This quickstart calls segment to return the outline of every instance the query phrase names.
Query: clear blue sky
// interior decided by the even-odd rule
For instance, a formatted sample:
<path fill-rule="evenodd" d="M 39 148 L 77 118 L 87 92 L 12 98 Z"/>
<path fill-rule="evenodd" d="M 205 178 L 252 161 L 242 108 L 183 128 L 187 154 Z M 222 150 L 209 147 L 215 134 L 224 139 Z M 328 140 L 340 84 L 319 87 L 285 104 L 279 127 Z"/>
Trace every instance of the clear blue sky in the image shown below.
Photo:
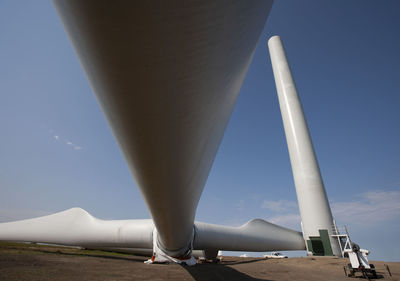
<path fill-rule="evenodd" d="M 300 224 L 292 175 L 266 42 L 273 35 L 280 35 L 285 45 L 308 121 L 333 213 L 339 225 L 347 225 L 353 240 L 371 251 L 371 258 L 400 261 L 400 109 L 400 2 L 396 0 L 310 1 L 284 0 L 275 2 L 218 153 L 197 210 L 197 220 L 218 224 L 239 225 L 253 218 L 262 218 L 286 226 L 298 229 Z M 50 1 L 23 1 L 7 0 L 0 3 L 0 222 L 43 215 L 79 206 L 97 217 L 106 219 L 149 218 L 149 214 L 97 103 Z"/>

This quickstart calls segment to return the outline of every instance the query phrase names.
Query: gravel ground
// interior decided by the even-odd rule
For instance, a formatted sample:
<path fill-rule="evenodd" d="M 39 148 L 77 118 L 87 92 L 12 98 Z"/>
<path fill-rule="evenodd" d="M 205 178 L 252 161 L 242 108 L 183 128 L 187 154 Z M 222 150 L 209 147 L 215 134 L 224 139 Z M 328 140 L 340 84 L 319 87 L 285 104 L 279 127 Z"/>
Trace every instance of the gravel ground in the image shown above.
<path fill-rule="evenodd" d="M 161 280 L 194 280 L 201 281 L 228 280 L 232 281 L 239 280 L 249 281 L 266 280 L 305 280 L 309 281 L 318 280 L 361 280 L 345 277 L 343 267 L 348 263 L 348 259 L 341 259 L 329 257 L 310 257 L 282 259 L 281 260 L 254 258 L 224 257 L 219 264 L 204 263 L 191 267 L 172 264 L 159 264 L 147 265 L 142 263 L 148 258 L 144 257 L 100 251 L 94 251 L 63 247 L 46 246 L 31 244 L 0 243 L 0 280 L 91 280 L 150 280 L 154 281 Z M 384 262 L 373 262 L 377 270 L 378 278 L 384 280 L 400 280 L 400 263 Z M 393 276 L 390 278 L 385 266 L 386 263 L 389 267 Z"/>

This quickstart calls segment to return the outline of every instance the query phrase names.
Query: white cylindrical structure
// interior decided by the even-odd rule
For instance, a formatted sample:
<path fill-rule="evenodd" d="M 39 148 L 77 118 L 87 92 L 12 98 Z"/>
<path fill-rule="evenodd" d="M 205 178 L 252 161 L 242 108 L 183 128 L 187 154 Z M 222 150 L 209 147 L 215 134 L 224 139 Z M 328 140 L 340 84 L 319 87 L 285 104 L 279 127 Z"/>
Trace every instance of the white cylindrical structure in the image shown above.
<path fill-rule="evenodd" d="M 271 60 L 280 106 L 292 169 L 296 190 L 302 223 L 304 240 L 305 238 L 310 253 L 310 244 L 314 238 L 322 236 L 320 230 L 327 230 L 329 235 L 330 244 L 334 255 L 340 255 L 340 251 L 337 242 L 332 239 L 332 231 L 333 219 L 323 182 L 311 139 L 302 107 L 281 40 L 279 36 L 275 36 L 269 39 L 268 43 Z"/>
<path fill-rule="evenodd" d="M 54 4 L 107 120 L 142 194 L 156 226 L 160 246 L 171 256 L 179 257 L 186 253 L 192 242 L 194 221 L 196 208 L 239 92 L 252 58 L 272 4 L 272 0 L 198 1 L 174 1 L 152 0 L 143 1 L 69 0 L 53 0 Z"/>

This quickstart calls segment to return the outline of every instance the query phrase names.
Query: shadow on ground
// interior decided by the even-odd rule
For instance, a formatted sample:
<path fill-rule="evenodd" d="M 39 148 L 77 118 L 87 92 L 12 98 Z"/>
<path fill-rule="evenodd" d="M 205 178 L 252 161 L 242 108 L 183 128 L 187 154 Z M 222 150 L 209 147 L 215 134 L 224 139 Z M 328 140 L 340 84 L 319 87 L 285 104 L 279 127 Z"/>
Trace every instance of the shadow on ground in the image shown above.
<path fill-rule="evenodd" d="M 261 279 L 252 277 L 233 268 L 230 265 L 245 263 L 249 263 L 259 261 L 257 260 L 250 260 L 252 261 L 236 262 L 232 262 L 225 264 L 198 264 L 195 266 L 182 266 L 182 268 L 186 270 L 193 278 L 194 280 L 199 281 L 209 281 L 230 280 L 253 281 L 271 281 L 267 279 Z"/>

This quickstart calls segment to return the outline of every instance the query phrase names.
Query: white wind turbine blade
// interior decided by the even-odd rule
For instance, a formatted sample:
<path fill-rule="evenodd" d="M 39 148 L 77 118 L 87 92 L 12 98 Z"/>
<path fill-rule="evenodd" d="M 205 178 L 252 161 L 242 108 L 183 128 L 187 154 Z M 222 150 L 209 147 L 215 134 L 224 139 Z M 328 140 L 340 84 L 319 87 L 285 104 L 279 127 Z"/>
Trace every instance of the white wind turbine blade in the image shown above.
<path fill-rule="evenodd" d="M 35 242 L 103 249 L 130 252 L 149 255 L 152 251 L 152 235 L 154 227 L 152 220 L 102 220 L 94 217 L 84 210 L 79 208 L 73 208 L 68 210 L 47 216 L 13 222 L 0 223 L 0 241 Z M 256 218 L 240 227 L 233 227 L 210 224 L 195 221 L 195 237 L 193 243 L 193 249 L 201 250 L 255 251 L 305 250 L 305 245 L 301 233 L 278 226 Z"/>
<path fill-rule="evenodd" d="M 42 217 L 12 222 L 0 223 L 0 240 L 5 241 L 28 242 L 34 242 L 87 247 L 121 247 L 152 248 L 152 238 L 151 234 L 154 227 L 152 220 L 105 220 L 97 219 L 81 208 L 73 208 L 58 213 Z"/>
<path fill-rule="evenodd" d="M 104 0 L 52 0 L 55 6 L 120 148 L 139 187 L 159 233 L 159 244 L 169 255 L 178 256 L 186 252 L 191 242 L 196 208 L 239 92 L 252 58 L 272 4 L 272 0 L 216 1 L 212 0 L 196 1 L 173 1 L 157 0 L 135 1 L 117 0 L 112 2 Z"/>

